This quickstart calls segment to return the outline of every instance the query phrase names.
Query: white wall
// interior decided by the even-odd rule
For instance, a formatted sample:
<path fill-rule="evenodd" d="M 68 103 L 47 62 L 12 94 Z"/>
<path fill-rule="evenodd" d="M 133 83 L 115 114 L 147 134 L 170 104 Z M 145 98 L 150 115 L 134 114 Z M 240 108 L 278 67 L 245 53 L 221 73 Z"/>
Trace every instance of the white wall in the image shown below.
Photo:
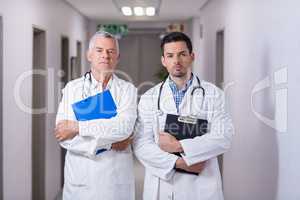
<path fill-rule="evenodd" d="M 229 102 L 229 108 L 233 117 L 236 133 L 234 137 L 232 148 L 224 157 L 224 191 L 226 200 L 296 200 L 300 199 L 299 183 L 300 177 L 300 162 L 299 155 L 300 151 L 299 120 L 298 112 L 300 104 L 299 99 L 300 58 L 299 54 L 300 50 L 300 14 L 298 10 L 300 2 L 291 0 L 286 1 L 282 0 L 211 0 L 201 10 L 201 18 L 193 20 L 193 39 L 197 46 L 195 50 L 198 60 L 194 66 L 194 71 L 203 78 L 215 82 L 215 51 L 216 31 L 225 28 L 225 83 L 235 82 L 226 92 Z M 279 91 L 288 88 L 287 102 L 288 108 L 287 112 L 288 126 L 286 131 L 279 131 L 266 124 L 267 120 L 262 120 L 257 117 L 256 112 L 266 116 L 270 123 L 280 124 L 280 119 L 285 119 L 284 102 L 275 98 Z M 253 99 L 254 109 L 251 109 L 251 95 L 256 84 L 266 77 L 270 78 L 270 87 L 256 93 Z M 274 81 L 274 73 L 285 66 L 288 71 L 288 82 L 276 85 Z M 199 36 L 199 24 L 203 24 L 204 32 L 202 40 Z"/>
<path fill-rule="evenodd" d="M 3 157 L 4 192 L 3 190 L 4 200 L 27 200 L 31 199 L 31 176 L 31 115 L 22 111 L 15 101 L 14 94 L 14 89 L 15 83 L 19 76 L 24 72 L 32 69 L 32 32 L 33 26 L 40 28 L 46 31 L 47 49 L 47 69 L 54 69 L 56 75 L 60 68 L 61 62 L 61 35 L 65 35 L 69 37 L 70 41 L 70 56 L 76 56 L 76 40 L 83 41 L 83 49 L 85 49 L 87 23 L 86 19 L 61 0 L 0 0 L 0 14 L 3 18 L 3 36 L 4 54 L 3 58 L 4 64 L 3 74 L 4 78 L 3 82 L 4 86 L 3 91 L 4 95 L 3 104 L 3 148 L 4 158 Z M 48 103 L 49 109 L 47 117 L 46 146 L 46 199 L 53 199 L 60 189 L 60 150 L 53 136 L 54 120 L 58 99 L 58 84 L 59 78 L 57 75 L 53 78 L 48 76 L 49 81 L 48 86 Z M 29 78 L 22 83 L 21 92 L 22 101 L 28 106 L 30 106 L 32 93 L 31 79 Z M 83 67 L 87 63 L 83 60 Z"/>
<path fill-rule="evenodd" d="M 3 98 L 2 86 L 3 84 L 3 71 L 2 60 L 3 62 L 2 55 L 3 53 L 2 48 L 2 44 L 3 40 L 2 35 L 2 16 L 0 16 L 0 149 L 1 147 L 0 152 L 0 200 L 2 200 L 3 188 L 3 150 L 2 146 L 3 144 L 2 139 L 3 131 L 2 127 L 3 111 L 3 102 L 2 104 Z"/>

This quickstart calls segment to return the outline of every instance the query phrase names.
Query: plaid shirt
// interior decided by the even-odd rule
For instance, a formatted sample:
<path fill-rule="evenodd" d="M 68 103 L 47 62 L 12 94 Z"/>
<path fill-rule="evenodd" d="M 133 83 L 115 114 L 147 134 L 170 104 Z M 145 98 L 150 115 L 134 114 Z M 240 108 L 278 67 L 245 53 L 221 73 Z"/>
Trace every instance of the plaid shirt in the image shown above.
<path fill-rule="evenodd" d="M 192 75 L 189 81 L 186 83 L 185 87 L 179 90 L 177 87 L 175 82 L 169 77 L 169 85 L 172 91 L 173 96 L 176 106 L 177 112 L 179 112 L 179 106 L 182 101 L 183 98 L 186 92 L 191 85 L 193 80 L 193 75 Z"/>

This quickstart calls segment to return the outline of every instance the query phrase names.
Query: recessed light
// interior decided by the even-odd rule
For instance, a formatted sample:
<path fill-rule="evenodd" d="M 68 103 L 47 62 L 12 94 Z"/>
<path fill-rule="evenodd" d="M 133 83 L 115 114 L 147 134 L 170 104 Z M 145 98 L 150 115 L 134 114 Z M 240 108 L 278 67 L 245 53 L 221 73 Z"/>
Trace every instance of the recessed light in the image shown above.
<path fill-rule="evenodd" d="M 121 8 L 122 12 L 125 16 L 132 16 L 133 12 L 132 14 L 132 9 L 130 7 L 126 6 Z"/>
<path fill-rule="evenodd" d="M 137 16 L 141 16 L 145 15 L 144 12 L 144 11 L 143 7 L 134 7 L 134 14 Z"/>
<path fill-rule="evenodd" d="M 154 16 L 155 14 L 155 8 L 153 7 L 147 7 L 146 10 L 146 15 L 149 16 Z"/>

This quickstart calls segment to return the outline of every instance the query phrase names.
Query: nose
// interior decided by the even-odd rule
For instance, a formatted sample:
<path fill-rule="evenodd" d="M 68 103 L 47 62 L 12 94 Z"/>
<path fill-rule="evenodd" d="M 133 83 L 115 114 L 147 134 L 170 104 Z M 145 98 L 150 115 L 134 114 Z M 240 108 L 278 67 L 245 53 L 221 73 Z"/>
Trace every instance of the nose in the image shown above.
<path fill-rule="evenodd" d="M 108 58 L 109 56 L 109 55 L 108 51 L 104 50 L 101 55 L 102 58 Z"/>
<path fill-rule="evenodd" d="M 179 56 L 174 56 L 173 59 L 173 63 L 175 64 L 179 64 L 179 59 L 180 61 Z"/>

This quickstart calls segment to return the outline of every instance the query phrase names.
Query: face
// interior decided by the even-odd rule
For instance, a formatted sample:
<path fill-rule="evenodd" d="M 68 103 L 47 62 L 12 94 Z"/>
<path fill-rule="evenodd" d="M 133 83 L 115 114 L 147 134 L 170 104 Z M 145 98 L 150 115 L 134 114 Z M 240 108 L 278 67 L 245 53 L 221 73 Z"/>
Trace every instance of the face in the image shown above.
<path fill-rule="evenodd" d="M 91 64 L 91 68 L 97 71 L 98 72 L 110 72 L 114 70 L 117 64 L 119 59 L 119 55 L 117 51 L 116 43 L 114 39 L 110 38 L 101 37 L 97 37 L 94 42 L 94 47 L 88 51 L 87 56 L 88 60 Z"/>
<path fill-rule="evenodd" d="M 191 65 L 194 59 L 194 55 L 193 53 L 189 53 L 189 51 L 185 42 L 183 41 L 177 41 L 179 42 L 174 42 L 166 43 L 164 46 L 164 53 L 161 59 L 163 65 L 167 70 L 171 76 L 180 78 L 182 77 L 186 77 L 188 73 L 191 73 Z"/>

